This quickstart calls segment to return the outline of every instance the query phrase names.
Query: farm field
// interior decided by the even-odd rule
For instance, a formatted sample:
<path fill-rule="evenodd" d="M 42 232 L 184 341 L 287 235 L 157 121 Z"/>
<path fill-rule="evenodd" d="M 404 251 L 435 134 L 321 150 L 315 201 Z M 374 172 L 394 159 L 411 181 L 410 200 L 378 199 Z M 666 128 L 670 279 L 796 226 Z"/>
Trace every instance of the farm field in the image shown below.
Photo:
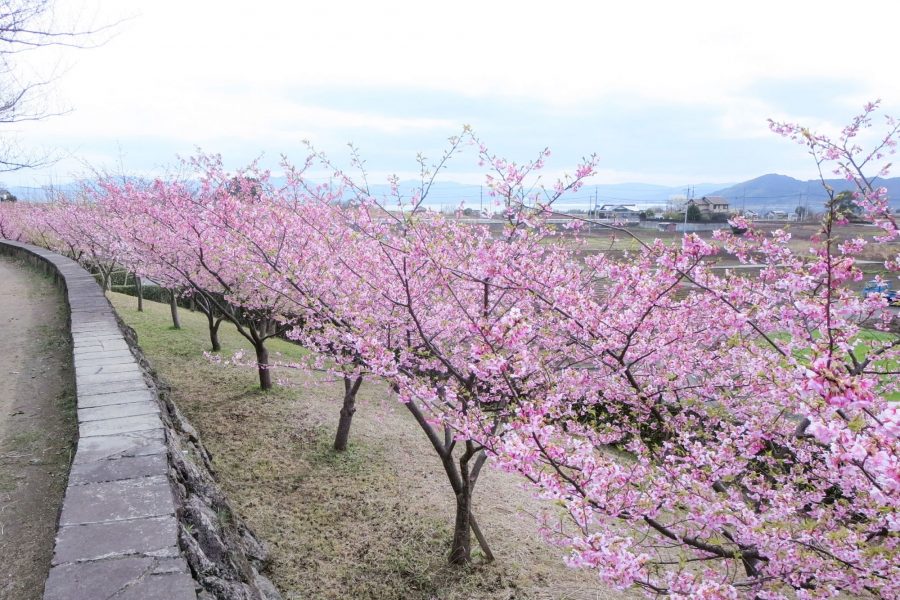
<path fill-rule="evenodd" d="M 635 239 L 620 232 L 607 229 L 596 228 L 582 235 L 585 245 L 585 251 L 614 253 L 633 252 L 640 250 L 640 243 Z M 810 246 L 811 238 L 818 232 L 820 225 L 816 223 L 779 223 L 760 222 L 753 224 L 764 232 L 769 232 L 782 228 L 791 233 L 790 248 L 796 252 L 806 252 Z M 870 243 L 858 257 L 864 260 L 882 261 L 898 251 L 900 240 L 888 243 Z M 670 245 L 680 245 L 683 234 L 679 232 L 665 232 L 636 228 L 631 228 L 630 232 L 641 241 L 648 242 L 659 239 Z M 836 227 L 838 242 L 860 237 L 867 238 L 879 231 L 871 225 L 861 224 L 849 224 Z M 708 240 L 712 239 L 712 231 L 697 232 L 702 238 Z M 716 262 L 729 261 L 737 262 L 721 255 Z M 727 224 L 723 223 L 721 228 L 728 228 Z"/>
<path fill-rule="evenodd" d="M 581 239 L 578 243 L 579 251 L 584 255 L 601 253 L 620 258 L 627 253 L 635 253 L 641 250 L 641 243 L 649 243 L 658 238 L 670 246 L 677 246 L 681 244 L 683 234 L 679 232 L 665 232 L 636 228 L 628 230 L 634 237 L 622 232 L 599 228 L 581 233 Z M 861 292 L 866 281 L 877 275 L 892 277 L 883 266 L 884 261 L 900 252 L 900 241 L 889 242 L 870 242 L 858 256 L 858 266 L 864 274 L 864 279 L 853 284 L 854 289 Z M 815 223 L 772 223 L 762 222 L 754 224 L 766 233 L 784 227 L 792 236 L 788 245 L 793 251 L 801 255 L 808 254 L 812 237 L 819 231 L 819 225 Z M 863 224 L 848 224 L 837 228 L 837 243 L 856 238 L 870 238 L 876 231 L 872 226 Z M 742 266 L 735 257 L 727 254 L 718 254 L 707 260 L 718 268 L 729 268 L 740 267 L 738 272 L 745 275 L 755 275 L 759 270 L 751 266 Z M 712 231 L 697 232 L 703 240 L 712 241 Z M 727 224 L 722 224 L 723 228 L 728 228 Z M 895 281 L 894 288 L 899 285 Z M 566 237 L 574 242 L 571 237 Z"/>
<path fill-rule="evenodd" d="M 143 314 L 136 311 L 136 298 L 110 292 L 109 297 L 123 320 L 136 330 L 141 347 L 161 378 L 172 386 L 173 399 L 198 430 L 213 456 L 221 483 L 239 513 L 273 550 L 272 578 L 288 598 L 432 599 L 596 599 L 640 597 L 604 587 L 592 573 L 566 568 L 559 550 L 540 540 L 534 515 L 544 506 L 529 495 L 517 477 L 486 468 L 475 492 L 475 512 L 498 560 L 487 564 L 477 555 L 472 567 L 450 567 L 445 560 L 452 531 L 452 497 L 438 461 L 418 426 L 381 384 L 364 383 L 347 453 L 337 454 L 330 447 L 338 417 L 340 385 L 317 376 L 277 369 L 274 377 L 291 382 L 267 393 L 257 390 L 255 371 L 215 365 L 202 355 L 208 344 L 204 316 L 181 309 L 182 330 L 172 329 L 167 305 L 146 301 Z M 224 358 L 242 347 L 243 338 L 224 324 L 220 333 Z M 282 340 L 271 340 L 271 352 L 286 362 L 301 356 L 303 350 Z"/>

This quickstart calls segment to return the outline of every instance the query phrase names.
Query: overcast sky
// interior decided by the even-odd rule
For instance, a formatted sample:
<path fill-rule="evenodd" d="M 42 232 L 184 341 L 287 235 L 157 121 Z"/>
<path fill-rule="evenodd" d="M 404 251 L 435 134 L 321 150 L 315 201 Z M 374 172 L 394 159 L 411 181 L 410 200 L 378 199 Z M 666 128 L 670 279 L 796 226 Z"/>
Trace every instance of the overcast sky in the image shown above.
<path fill-rule="evenodd" d="M 102 24 L 124 19 L 112 39 L 97 48 L 27 57 L 25 68 L 40 72 L 52 64 L 64 67 L 53 87 L 53 101 L 72 109 L 62 116 L 8 127 L 2 135 L 17 135 L 26 146 L 54 148 L 68 156 L 49 169 L 0 174 L 6 185 L 44 185 L 81 175 L 87 166 L 145 174 L 156 172 L 197 147 L 223 154 L 232 167 L 259 156 L 274 167 L 281 152 L 302 160 L 304 138 L 343 161 L 348 140 L 359 146 L 375 176 L 412 173 L 418 150 L 433 157 L 463 124 L 470 124 L 491 149 L 511 159 L 525 160 L 547 145 L 553 150 L 551 169 L 570 169 L 580 156 L 596 152 L 602 160 L 597 183 L 641 182 L 677 185 L 706 182 L 735 182 L 771 172 L 806 178 L 815 174 L 802 149 L 767 132 L 766 118 L 798 120 L 822 129 L 837 129 L 869 99 L 882 98 L 888 113 L 900 114 L 900 81 L 898 77 L 900 2 L 812 2 L 570 1 L 311 1 L 85 0 L 80 5 L 81 18 Z M 450 180 L 478 182 L 475 158 L 462 158 L 445 177 Z"/>

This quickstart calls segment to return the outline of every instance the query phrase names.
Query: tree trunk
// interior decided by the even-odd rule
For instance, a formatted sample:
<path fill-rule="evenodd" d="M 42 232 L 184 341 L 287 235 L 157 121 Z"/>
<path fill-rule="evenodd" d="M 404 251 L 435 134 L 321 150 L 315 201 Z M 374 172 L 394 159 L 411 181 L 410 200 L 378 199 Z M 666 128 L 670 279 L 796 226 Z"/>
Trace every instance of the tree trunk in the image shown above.
<path fill-rule="evenodd" d="M 260 387 L 263 390 L 270 390 L 272 387 L 271 372 L 269 368 L 269 363 L 268 352 L 264 344 L 264 340 L 255 344 L 255 348 L 259 375 Z"/>
<path fill-rule="evenodd" d="M 495 560 L 495 558 L 487 541 L 480 529 L 475 518 L 474 514 L 472 514 L 470 509 L 470 521 L 472 532 L 475 536 L 484 554 L 486 561 L 491 562 Z"/>
<path fill-rule="evenodd" d="M 178 313 L 177 299 L 175 289 L 170 290 L 170 310 L 174 329 L 181 329 L 180 321 Z"/>
<path fill-rule="evenodd" d="M 143 312 L 143 286 L 141 278 L 135 275 L 136 291 L 138 302 L 137 308 L 138 312 Z"/>
<path fill-rule="evenodd" d="M 471 562 L 471 542 L 470 531 L 474 533 L 487 561 L 494 561 L 494 556 L 472 513 L 472 498 L 475 485 L 481 470 L 487 459 L 484 449 L 477 446 L 471 441 L 465 441 L 465 450 L 460 456 L 458 463 L 453 460 L 453 451 L 457 444 L 450 429 L 445 427 L 443 440 L 413 400 L 404 403 L 423 430 L 439 456 L 456 499 L 456 511 L 453 538 L 448 562 L 452 564 L 466 564 Z"/>
<path fill-rule="evenodd" d="M 101 275 L 102 285 L 104 292 L 111 290 L 111 283 L 112 267 L 108 270 L 103 268 L 102 265 L 98 267 Z"/>
<path fill-rule="evenodd" d="M 453 537 L 448 563 L 457 565 L 471 562 L 471 538 L 470 534 L 471 526 L 471 487 L 463 477 L 461 489 L 456 495 L 456 514 Z"/>
<path fill-rule="evenodd" d="M 209 328 L 209 333 L 212 351 L 217 352 L 221 350 L 220 342 L 218 336 L 218 330 L 222 320 L 215 320 L 210 313 L 207 315 Z"/>
<path fill-rule="evenodd" d="M 209 336 L 211 345 L 211 351 L 216 352 L 221 351 L 221 345 L 218 336 L 218 330 L 223 319 L 223 317 L 216 318 L 215 313 L 215 308 L 208 298 L 201 295 L 191 295 L 191 310 L 197 309 L 204 314 L 207 319 Z"/>
<path fill-rule="evenodd" d="M 355 412 L 355 406 L 356 396 L 363 379 L 361 375 L 354 380 L 345 374 L 344 381 L 345 394 L 343 400 L 338 427 L 334 443 L 334 450 L 339 451 L 343 451 L 347 448 L 352 419 Z"/>

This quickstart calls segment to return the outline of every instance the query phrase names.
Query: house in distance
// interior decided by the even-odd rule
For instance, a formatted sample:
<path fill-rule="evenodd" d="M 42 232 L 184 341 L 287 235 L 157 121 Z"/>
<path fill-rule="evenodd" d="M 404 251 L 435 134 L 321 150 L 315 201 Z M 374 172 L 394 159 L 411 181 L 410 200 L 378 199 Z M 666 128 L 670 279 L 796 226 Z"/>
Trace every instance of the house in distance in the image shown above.
<path fill-rule="evenodd" d="M 726 198 L 719 196 L 704 196 L 698 199 L 692 199 L 688 200 L 688 206 L 693 205 L 697 207 L 702 215 L 707 218 L 716 213 L 728 213 L 730 209 L 730 204 Z"/>
<path fill-rule="evenodd" d="M 635 222 L 640 220 L 639 213 L 633 205 L 621 205 L 605 204 L 596 209 L 595 214 L 592 216 L 598 219 L 625 222 Z"/>

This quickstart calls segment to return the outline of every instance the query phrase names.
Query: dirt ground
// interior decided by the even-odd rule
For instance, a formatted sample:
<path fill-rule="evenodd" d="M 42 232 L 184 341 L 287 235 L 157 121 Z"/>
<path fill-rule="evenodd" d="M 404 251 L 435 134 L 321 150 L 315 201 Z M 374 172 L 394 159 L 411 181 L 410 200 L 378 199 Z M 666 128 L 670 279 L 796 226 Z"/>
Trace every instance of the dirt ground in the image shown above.
<path fill-rule="evenodd" d="M 52 281 L 18 261 L 0 256 L 0 409 L 0 600 L 35 600 L 41 597 L 52 554 L 58 513 L 63 497 L 75 438 L 74 387 L 63 297 Z"/>

